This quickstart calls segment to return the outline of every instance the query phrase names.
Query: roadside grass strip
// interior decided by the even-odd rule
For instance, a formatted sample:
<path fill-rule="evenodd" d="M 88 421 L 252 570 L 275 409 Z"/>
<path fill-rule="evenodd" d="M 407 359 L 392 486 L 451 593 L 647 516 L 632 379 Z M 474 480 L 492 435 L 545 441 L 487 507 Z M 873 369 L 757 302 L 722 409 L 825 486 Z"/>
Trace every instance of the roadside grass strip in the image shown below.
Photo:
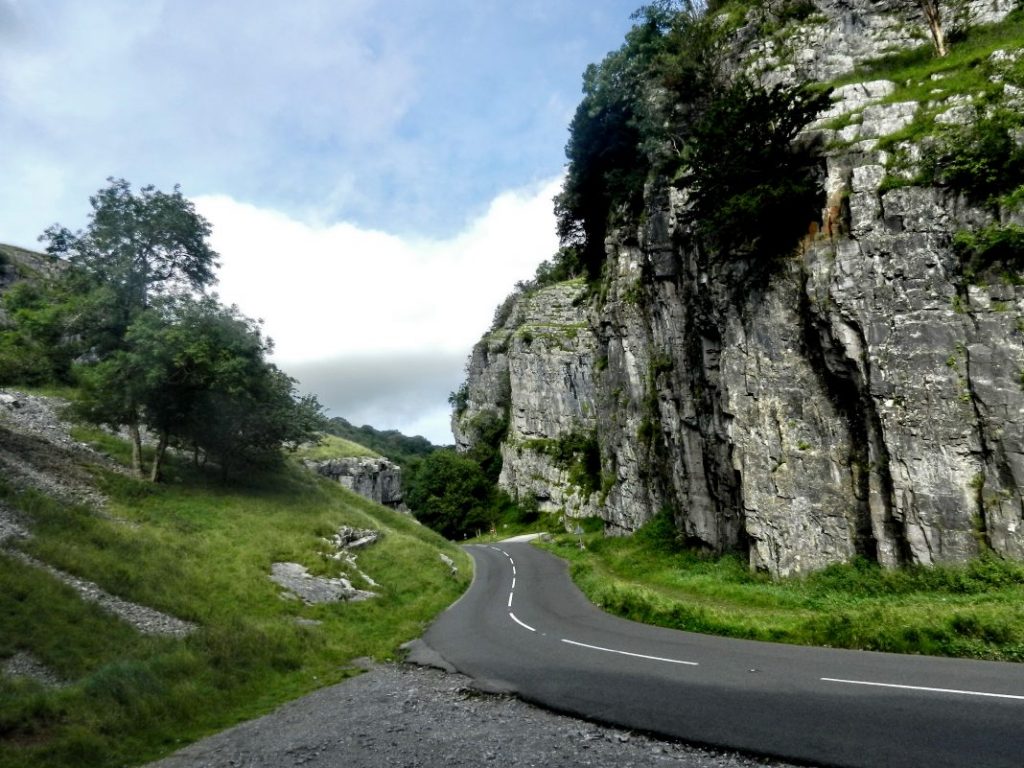
<path fill-rule="evenodd" d="M 888 571 L 863 560 L 829 567 L 809 575 L 776 580 L 750 570 L 738 555 L 712 556 L 688 550 L 650 536 L 642 530 L 632 538 L 605 538 L 600 534 L 588 534 L 582 551 L 575 535 L 564 534 L 541 546 L 570 562 L 570 576 L 592 602 L 612 614 L 643 623 L 714 635 L 806 645 L 1007 661 L 1024 661 L 1024 563 L 1005 561 L 989 555 L 962 566 L 913 567 Z"/>

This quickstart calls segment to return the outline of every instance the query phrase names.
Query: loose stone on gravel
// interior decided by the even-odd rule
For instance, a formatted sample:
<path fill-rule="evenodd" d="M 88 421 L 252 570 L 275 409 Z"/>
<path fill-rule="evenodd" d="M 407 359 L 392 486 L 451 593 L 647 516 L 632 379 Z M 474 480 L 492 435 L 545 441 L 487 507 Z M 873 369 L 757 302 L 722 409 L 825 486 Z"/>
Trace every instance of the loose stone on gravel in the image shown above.
<path fill-rule="evenodd" d="M 155 764 L 149 768 L 291 768 L 298 765 L 308 768 L 390 768 L 397 766 L 468 768 L 489 764 L 517 766 L 622 768 L 648 766 L 671 768 L 791 768 L 784 764 L 706 750 L 594 724 L 543 710 L 511 696 L 480 693 L 467 676 L 411 666 L 391 664 L 372 667 L 367 673 L 285 705 L 273 713 L 203 740 Z"/>
<path fill-rule="evenodd" d="M 28 531 L 21 523 L 17 515 L 2 503 L 0 503 L 0 546 L 4 545 L 8 540 L 19 538 L 24 538 L 28 536 Z"/>

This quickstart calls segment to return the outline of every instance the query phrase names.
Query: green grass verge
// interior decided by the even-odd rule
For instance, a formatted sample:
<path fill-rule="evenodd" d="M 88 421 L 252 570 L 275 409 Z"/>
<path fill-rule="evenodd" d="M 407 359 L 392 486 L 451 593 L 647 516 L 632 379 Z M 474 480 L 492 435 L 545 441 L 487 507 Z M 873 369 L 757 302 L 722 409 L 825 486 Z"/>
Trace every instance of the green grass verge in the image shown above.
<path fill-rule="evenodd" d="M 1024 565 L 986 557 L 962 567 L 913 568 L 889 572 L 865 561 L 833 566 L 812 575 L 774 581 L 764 575 L 751 573 L 741 559 L 735 556 L 711 558 L 665 545 L 649 526 L 632 538 L 605 538 L 598 534 L 585 535 L 587 549 L 580 551 L 576 536 L 560 535 L 543 546 L 569 561 L 572 578 L 593 603 L 612 613 L 644 623 L 716 635 L 808 645 L 1024 662 Z"/>
<path fill-rule="evenodd" d="M 300 446 L 295 455 L 299 458 L 320 461 L 338 458 L 348 458 L 379 457 L 378 453 L 364 446 L 350 440 L 330 434 L 324 434 L 320 443 L 316 445 L 307 445 Z"/>
<path fill-rule="evenodd" d="M 430 620 L 465 589 L 471 576 L 471 562 L 460 550 L 406 516 L 387 510 L 294 466 L 225 486 L 183 464 L 171 463 L 167 483 L 155 486 L 92 467 L 98 482 L 111 499 L 107 519 L 86 508 L 68 507 L 36 493 L 15 492 L 0 481 L 0 497 L 20 507 L 32 520 L 33 537 L 18 546 L 61 569 L 93 581 L 110 592 L 198 623 L 201 629 L 185 640 L 145 636 L 79 597 L 55 579 L 12 558 L 0 555 L 0 659 L 27 650 L 70 683 L 56 691 L 25 680 L 0 678 L 0 766 L 124 766 L 155 759 L 195 739 L 266 712 L 288 700 L 356 673 L 347 665 L 355 657 L 394 658 L 401 643 L 419 635 Z M 318 574 L 338 575 L 339 565 L 324 558 L 324 537 L 343 524 L 384 530 L 383 540 L 359 554 L 360 567 L 381 584 L 379 598 L 360 603 L 310 606 L 280 597 L 280 589 L 267 578 L 273 561 L 297 561 Z M 119 440 L 79 431 L 118 457 L 126 452 Z M 455 558 L 460 574 L 453 579 L 438 553 Z M 319 625 L 299 624 L 299 619 L 315 619 Z"/>

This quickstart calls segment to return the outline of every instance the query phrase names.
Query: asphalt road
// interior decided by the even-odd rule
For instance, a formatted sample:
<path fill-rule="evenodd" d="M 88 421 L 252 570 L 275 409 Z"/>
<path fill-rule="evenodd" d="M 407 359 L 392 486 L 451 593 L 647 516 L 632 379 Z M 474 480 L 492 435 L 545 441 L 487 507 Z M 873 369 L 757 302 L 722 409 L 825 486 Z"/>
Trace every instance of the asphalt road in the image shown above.
<path fill-rule="evenodd" d="M 425 643 L 461 672 L 494 689 L 508 691 L 551 708 L 593 720 L 704 744 L 815 764 L 859 767 L 1024 766 L 1024 665 L 805 647 L 726 639 L 647 626 L 612 617 L 593 606 L 571 582 L 564 562 L 524 542 L 467 547 L 477 566 L 471 589 L 435 622 L 424 637 Z"/>

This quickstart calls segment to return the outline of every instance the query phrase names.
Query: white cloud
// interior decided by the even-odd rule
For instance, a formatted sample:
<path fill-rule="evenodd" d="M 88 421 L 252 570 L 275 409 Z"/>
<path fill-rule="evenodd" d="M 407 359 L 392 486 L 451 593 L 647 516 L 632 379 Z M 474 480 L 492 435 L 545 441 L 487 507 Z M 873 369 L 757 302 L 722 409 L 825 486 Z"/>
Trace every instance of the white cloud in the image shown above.
<path fill-rule="evenodd" d="M 212 245 L 222 256 L 218 291 L 225 302 L 237 303 L 246 314 L 264 319 L 266 332 L 276 341 L 275 357 L 283 363 L 298 363 L 350 355 L 435 351 L 444 353 L 467 352 L 489 325 L 495 307 L 511 290 L 516 281 L 530 277 L 539 262 L 551 256 L 558 247 L 551 201 L 561 182 L 556 179 L 533 188 L 504 193 L 492 202 L 486 212 L 455 237 L 442 240 L 406 238 L 349 224 L 311 225 L 281 213 L 220 196 L 196 197 L 196 207 L 213 225 Z"/>
<path fill-rule="evenodd" d="M 504 193 L 491 202 L 485 213 L 456 236 L 446 239 L 412 239 L 345 223 L 328 226 L 303 222 L 284 214 L 221 196 L 196 197 L 194 203 L 213 226 L 212 245 L 222 256 L 217 289 L 223 301 L 237 304 L 246 315 L 263 318 L 265 332 L 275 340 L 275 361 L 299 379 L 302 386 L 317 393 L 334 415 L 423 436 L 440 443 L 450 442 L 446 394 L 458 384 L 469 349 L 489 327 L 496 307 L 520 280 L 530 278 L 539 263 L 556 252 L 557 242 L 551 199 L 559 188 L 560 178 L 530 188 Z"/>

